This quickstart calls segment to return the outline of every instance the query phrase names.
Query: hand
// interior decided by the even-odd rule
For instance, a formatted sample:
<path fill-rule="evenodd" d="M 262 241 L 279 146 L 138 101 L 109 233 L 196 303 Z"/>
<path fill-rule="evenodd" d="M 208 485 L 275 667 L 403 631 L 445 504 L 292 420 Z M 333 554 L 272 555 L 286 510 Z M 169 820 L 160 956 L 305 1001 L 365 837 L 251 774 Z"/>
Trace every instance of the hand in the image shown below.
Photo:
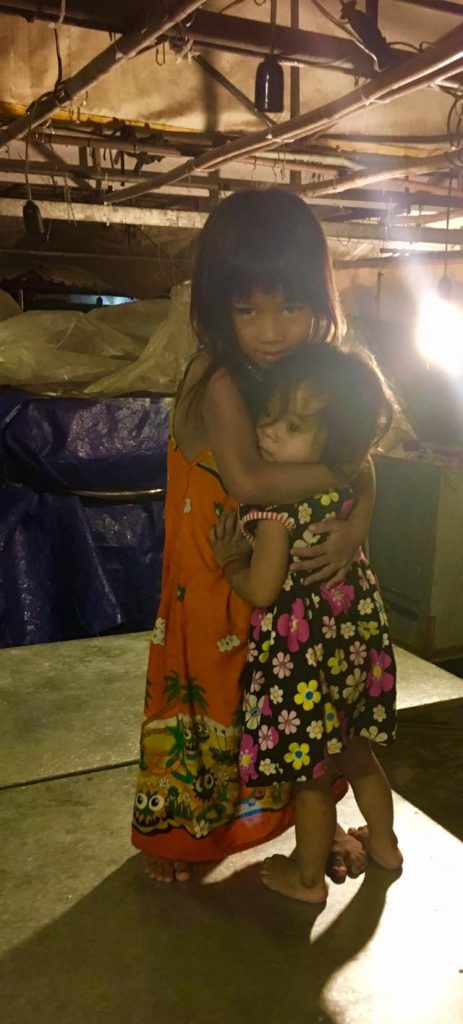
<path fill-rule="evenodd" d="M 290 571 L 309 571 L 308 575 L 303 582 L 307 584 L 323 581 L 328 588 L 332 587 L 341 582 L 344 578 L 353 561 L 358 557 L 358 550 L 365 537 L 365 523 L 353 517 L 345 520 L 335 519 L 328 519 L 321 522 L 310 524 L 310 532 L 317 537 L 325 535 L 326 539 L 320 544 L 313 546 L 308 545 L 304 547 L 297 545 L 291 549 L 291 557 L 298 559 L 290 562 Z"/>
<path fill-rule="evenodd" d="M 209 532 L 209 540 L 217 562 L 223 568 L 235 561 L 248 561 L 251 550 L 251 546 L 242 533 L 237 510 L 222 513 L 215 526 Z"/>

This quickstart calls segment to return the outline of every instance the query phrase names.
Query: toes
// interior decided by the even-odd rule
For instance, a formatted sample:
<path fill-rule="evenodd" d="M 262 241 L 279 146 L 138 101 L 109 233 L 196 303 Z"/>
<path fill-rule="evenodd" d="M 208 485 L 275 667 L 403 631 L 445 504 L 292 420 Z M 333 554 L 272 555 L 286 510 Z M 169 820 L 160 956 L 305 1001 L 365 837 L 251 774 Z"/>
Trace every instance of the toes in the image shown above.
<path fill-rule="evenodd" d="M 185 862 L 174 861 L 174 866 L 175 878 L 180 882 L 185 882 L 190 880 L 191 876 L 191 869 L 189 865 Z"/>
<path fill-rule="evenodd" d="M 172 864 L 147 857 L 144 863 L 144 872 L 153 880 L 163 883 L 172 883 L 174 875 Z"/>
<path fill-rule="evenodd" d="M 343 858 L 341 854 L 332 854 L 328 859 L 326 867 L 326 873 L 331 880 L 336 884 L 342 884 L 345 882 L 348 872 Z"/>

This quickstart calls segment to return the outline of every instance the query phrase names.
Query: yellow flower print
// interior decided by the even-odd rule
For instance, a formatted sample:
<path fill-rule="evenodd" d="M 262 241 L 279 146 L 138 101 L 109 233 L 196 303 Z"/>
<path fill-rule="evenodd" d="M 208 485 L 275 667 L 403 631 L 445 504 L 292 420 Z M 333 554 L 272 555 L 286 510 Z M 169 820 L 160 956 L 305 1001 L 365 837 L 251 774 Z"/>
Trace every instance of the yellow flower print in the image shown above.
<path fill-rule="evenodd" d="M 307 766 L 310 762 L 309 749 L 309 744 L 306 743 L 298 744 L 294 742 L 289 745 L 289 751 L 284 756 L 284 760 L 289 764 L 298 772 L 303 766 Z"/>
<path fill-rule="evenodd" d="M 321 720 L 312 721 L 308 727 L 307 725 L 306 731 L 308 735 L 311 739 L 321 739 L 323 734 L 323 724 Z"/>
<path fill-rule="evenodd" d="M 321 694 L 318 688 L 318 684 L 316 680 L 311 680 L 308 682 L 301 682 L 297 684 L 297 692 L 294 698 L 294 703 L 302 705 L 304 711 L 308 711 L 312 710 L 315 704 L 321 701 Z"/>
<path fill-rule="evenodd" d="M 327 733 L 331 732 L 335 728 L 339 726 L 339 719 L 335 708 L 330 702 L 326 702 L 324 708 L 325 728 Z"/>
<path fill-rule="evenodd" d="M 236 635 L 228 635 L 219 639 L 217 642 L 217 646 L 220 652 L 222 653 L 231 651 L 234 647 L 240 646 L 241 642 L 240 638 Z"/>
<path fill-rule="evenodd" d="M 264 663 L 268 660 L 270 653 L 270 648 L 273 643 L 273 639 L 269 639 L 262 643 L 262 649 L 259 655 L 259 662 Z M 276 636 L 272 632 L 272 637 Z"/>
<path fill-rule="evenodd" d="M 338 492 L 334 491 L 329 491 L 331 492 L 326 492 L 316 496 L 319 498 L 321 504 L 326 507 L 330 505 L 330 504 L 339 500 L 339 496 Z"/>
<path fill-rule="evenodd" d="M 374 621 L 369 621 L 361 620 L 358 624 L 358 631 L 363 640 L 367 640 L 370 638 L 379 634 L 379 629 L 378 624 Z"/>
<path fill-rule="evenodd" d="M 370 726 L 369 728 L 365 728 L 361 729 L 360 735 L 364 736 L 371 741 L 376 742 L 382 744 L 386 743 L 387 739 L 387 734 L 379 731 L 377 726 Z"/>
<path fill-rule="evenodd" d="M 328 665 L 333 675 L 339 674 L 347 669 L 347 663 L 343 649 L 336 649 L 335 652 L 334 657 L 328 659 Z"/>
<path fill-rule="evenodd" d="M 340 741 L 335 738 L 331 738 L 333 739 L 328 740 L 326 748 L 327 749 L 327 753 L 332 755 L 340 753 L 342 750 L 342 745 Z"/>

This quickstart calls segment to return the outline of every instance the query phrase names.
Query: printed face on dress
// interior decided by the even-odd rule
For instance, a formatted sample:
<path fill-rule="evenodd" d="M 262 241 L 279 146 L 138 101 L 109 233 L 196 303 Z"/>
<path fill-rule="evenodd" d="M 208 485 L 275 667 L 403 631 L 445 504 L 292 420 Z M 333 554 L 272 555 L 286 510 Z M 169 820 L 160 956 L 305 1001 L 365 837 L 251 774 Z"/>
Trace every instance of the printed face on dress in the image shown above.
<path fill-rule="evenodd" d="M 302 463 L 319 462 L 321 459 L 326 439 L 326 432 L 320 421 L 320 412 L 326 404 L 326 395 L 316 391 L 308 384 L 304 383 L 292 394 L 287 409 L 282 409 L 278 399 L 271 401 L 266 413 L 257 426 L 258 443 L 262 457 L 267 461 Z"/>
<path fill-rule="evenodd" d="M 308 306 L 294 301 L 288 302 L 281 288 L 269 294 L 254 287 L 244 300 L 236 299 L 232 305 L 232 320 L 239 347 L 244 354 L 258 365 L 267 367 L 287 356 L 309 340 L 313 317 L 312 312 Z"/>

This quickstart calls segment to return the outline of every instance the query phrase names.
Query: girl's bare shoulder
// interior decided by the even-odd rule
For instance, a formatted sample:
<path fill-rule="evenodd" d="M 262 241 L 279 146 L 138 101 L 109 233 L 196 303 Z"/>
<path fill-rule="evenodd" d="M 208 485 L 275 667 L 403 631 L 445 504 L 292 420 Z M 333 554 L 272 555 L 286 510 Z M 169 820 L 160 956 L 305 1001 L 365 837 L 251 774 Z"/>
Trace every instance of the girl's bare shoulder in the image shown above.
<path fill-rule="evenodd" d="M 188 460 L 192 461 L 205 446 L 207 442 L 207 436 L 202 414 L 202 401 L 204 389 L 201 383 L 202 378 L 206 376 L 211 360 L 208 354 L 200 351 L 194 358 L 190 365 L 187 373 L 176 399 L 173 417 L 173 432 L 177 443 Z"/>

